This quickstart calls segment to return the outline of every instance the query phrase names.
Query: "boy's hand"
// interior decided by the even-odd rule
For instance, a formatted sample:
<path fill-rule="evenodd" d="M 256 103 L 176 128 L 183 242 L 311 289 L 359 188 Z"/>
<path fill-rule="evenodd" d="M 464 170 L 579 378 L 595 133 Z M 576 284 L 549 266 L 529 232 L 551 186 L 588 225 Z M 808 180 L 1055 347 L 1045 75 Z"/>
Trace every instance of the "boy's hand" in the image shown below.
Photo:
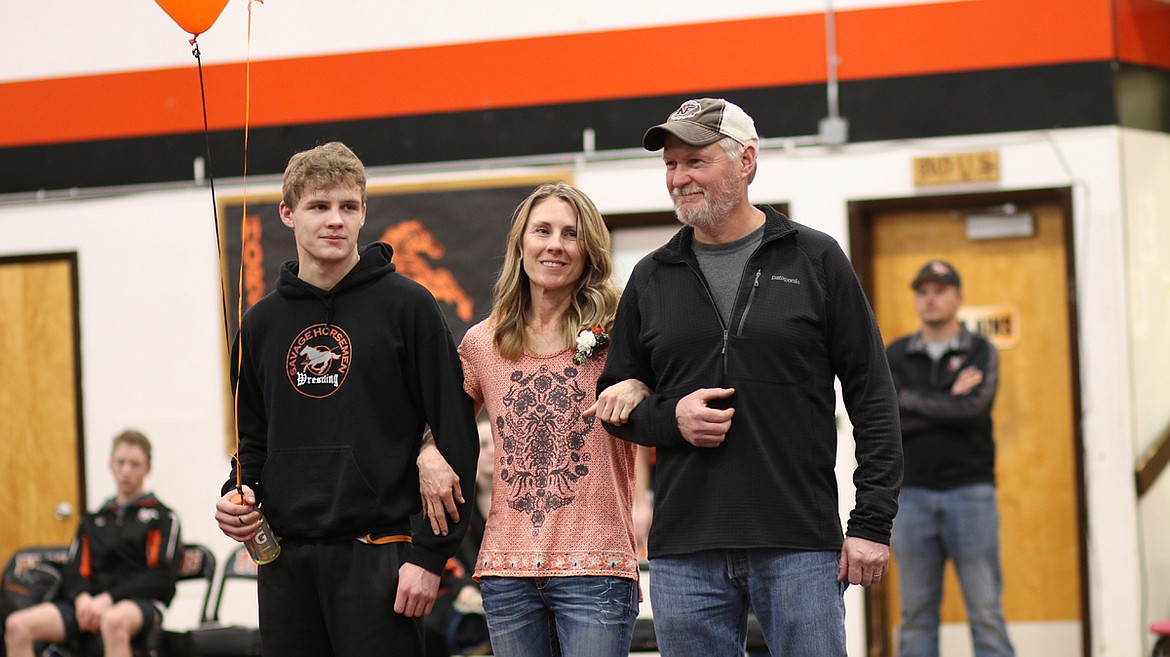
<path fill-rule="evenodd" d="M 431 612 L 436 598 L 440 580 L 440 576 L 412 563 L 404 563 L 399 570 L 399 582 L 394 604 L 394 612 L 410 617 L 422 617 Z"/>
<path fill-rule="evenodd" d="M 250 487 L 245 485 L 241 487 L 243 495 L 236 491 L 230 491 L 217 500 L 215 518 L 222 532 L 230 538 L 239 542 L 244 542 L 251 539 L 259 527 L 260 514 L 255 511 L 256 499 L 254 493 Z"/>

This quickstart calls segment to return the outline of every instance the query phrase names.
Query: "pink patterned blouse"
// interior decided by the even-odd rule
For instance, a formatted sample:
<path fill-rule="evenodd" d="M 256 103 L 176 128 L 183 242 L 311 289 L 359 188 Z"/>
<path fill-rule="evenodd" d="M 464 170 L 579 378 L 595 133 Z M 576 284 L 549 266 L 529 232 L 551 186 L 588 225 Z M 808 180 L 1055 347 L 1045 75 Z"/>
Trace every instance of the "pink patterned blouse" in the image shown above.
<path fill-rule="evenodd" d="M 636 445 L 610 436 L 598 420 L 580 414 L 595 402 L 597 381 L 605 364 L 607 350 L 592 356 L 582 366 L 572 363 L 573 347 L 548 355 L 521 355 L 517 361 L 504 360 L 493 344 L 494 327 L 488 320 L 470 328 L 459 347 L 467 392 L 479 408 L 485 405 L 491 421 L 496 453 L 490 510 L 474 576 L 534 577 L 596 575 L 639 578 L 632 522 Z"/>

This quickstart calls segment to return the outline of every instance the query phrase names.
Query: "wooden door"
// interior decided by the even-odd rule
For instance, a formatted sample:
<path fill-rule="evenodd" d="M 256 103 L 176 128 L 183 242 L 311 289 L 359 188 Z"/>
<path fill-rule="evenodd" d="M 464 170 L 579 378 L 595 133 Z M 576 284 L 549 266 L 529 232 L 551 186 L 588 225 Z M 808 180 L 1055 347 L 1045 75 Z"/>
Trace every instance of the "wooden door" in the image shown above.
<path fill-rule="evenodd" d="M 80 404 L 78 380 L 76 258 L 73 254 L 54 256 L 0 259 L 0 354 L 4 354 L 4 376 L 0 376 L 0 498 L 0 558 L 5 561 L 12 552 L 23 546 L 69 543 L 75 530 L 78 516 L 85 509 L 79 473 L 81 455 Z"/>
<path fill-rule="evenodd" d="M 960 316 L 970 328 L 982 327 L 999 347 L 1001 372 L 993 413 L 997 451 L 996 469 L 1001 519 L 1001 555 L 1005 587 L 1002 606 L 1019 655 L 1052 653 L 1022 649 L 1019 644 L 1081 646 L 1084 585 L 1078 451 L 1073 314 L 1065 206 L 1053 201 L 1019 205 L 1018 211 L 1032 212 L 1036 230 L 1031 236 L 977 240 L 967 239 L 966 212 L 947 207 L 873 211 L 866 216 L 869 266 L 867 286 L 886 343 L 919 328 L 909 283 L 922 265 L 933 257 L 950 261 L 962 277 L 964 301 Z M 896 563 L 890 577 L 870 597 L 871 607 L 877 604 L 882 623 L 870 629 L 882 632 L 877 651 L 873 635 L 870 654 L 892 654 L 900 612 Z M 944 589 L 943 624 L 966 624 L 965 613 L 953 566 L 948 565 Z"/>

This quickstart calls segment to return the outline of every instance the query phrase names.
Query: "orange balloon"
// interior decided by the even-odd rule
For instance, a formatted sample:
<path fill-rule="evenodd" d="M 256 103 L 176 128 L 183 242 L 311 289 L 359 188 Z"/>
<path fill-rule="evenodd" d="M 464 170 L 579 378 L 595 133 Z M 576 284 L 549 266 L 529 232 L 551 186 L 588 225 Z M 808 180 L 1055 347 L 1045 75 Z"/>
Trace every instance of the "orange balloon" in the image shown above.
<path fill-rule="evenodd" d="M 184 30 L 196 36 L 205 32 L 213 25 L 227 4 L 227 0 L 155 0 L 160 7 Z"/>

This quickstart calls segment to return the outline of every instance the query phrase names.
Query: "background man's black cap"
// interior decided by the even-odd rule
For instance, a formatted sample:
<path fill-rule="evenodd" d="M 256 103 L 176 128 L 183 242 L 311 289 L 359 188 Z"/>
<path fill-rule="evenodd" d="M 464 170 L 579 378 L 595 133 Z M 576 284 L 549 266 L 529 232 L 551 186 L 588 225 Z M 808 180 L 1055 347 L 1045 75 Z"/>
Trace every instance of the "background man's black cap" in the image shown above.
<path fill-rule="evenodd" d="M 961 289 L 961 279 L 958 273 L 949 263 L 939 260 L 931 260 L 924 265 L 919 271 L 911 283 L 911 288 L 916 290 L 920 284 L 926 281 L 931 280 L 947 285 L 951 285 L 957 288 Z"/>

